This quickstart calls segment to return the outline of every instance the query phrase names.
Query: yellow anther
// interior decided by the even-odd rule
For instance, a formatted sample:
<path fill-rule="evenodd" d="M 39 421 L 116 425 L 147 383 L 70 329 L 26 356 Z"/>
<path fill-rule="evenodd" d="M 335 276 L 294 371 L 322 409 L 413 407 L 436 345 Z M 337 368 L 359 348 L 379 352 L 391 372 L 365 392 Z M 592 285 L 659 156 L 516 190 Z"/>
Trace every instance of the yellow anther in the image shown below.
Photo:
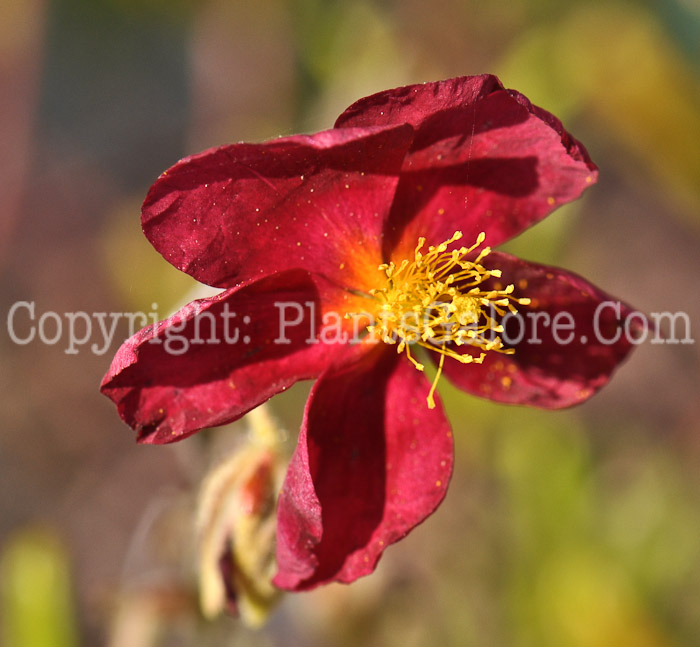
<path fill-rule="evenodd" d="M 422 236 L 415 247 L 413 260 L 403 260 L 398 266 L 393 262 L 380 265 L 378 269 L 384 273 L 384 286 L 371 290 L 371 296 L 379 302 L 374 323 L 367 328 L 371 334 L 388 344 L 397 344 L 397 353 L 405 351 L 408 358 L 419 371 L 425 368 L 411 355 L 410 346 L 416 344 L 441 355 L 438 370 L 427 398 L 429 408 L 435 407 L 434 392 L 443 369 L 445 358 L 449 357 L 463 363 L 482 363 L 489 350 L 512 355 L 513 349 L 505 348 L 500 335 L 505 331 L 499 319 L 508 312 L 516 314 L 516 305 L 529 305 L 530 299 L 513 297 L 514 286 L 510 284 L 503 289 L 484 289 L 483 283 L 493 277 L 502 277 L 499 269 L 488 270 L 481 264 L 491 251 L 489 247 L 482 248 L 472 261 L 465 258 L 485 241 L 485 233 L 480 233 L 473 245 L 448 251 L 449 245 L 462 238 L 462 232 L 456 231 L 451 238 L 437 246 L 430 246 L 426 252 L 421 252 L 426 242 Z M 465 346 L 483 351 L 479 355 L 456 352 L 454 347 Z"/>

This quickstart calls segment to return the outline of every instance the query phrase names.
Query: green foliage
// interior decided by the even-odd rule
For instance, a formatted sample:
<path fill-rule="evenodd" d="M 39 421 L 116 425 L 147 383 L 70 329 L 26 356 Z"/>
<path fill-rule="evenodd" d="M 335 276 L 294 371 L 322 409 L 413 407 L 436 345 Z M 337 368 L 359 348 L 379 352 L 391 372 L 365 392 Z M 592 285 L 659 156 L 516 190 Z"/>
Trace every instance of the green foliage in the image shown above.
<path fill-rule="evenodd" d="M 73 604 L 73 595 L 69 560 L 65 548 L 52 531 L 35 528 L 25 528 L 15 532 L 0 549 L 0 615 L 2 622 L 0 634 L 4 645 L 15 647 L 77 647 L 78 643 Z"/>

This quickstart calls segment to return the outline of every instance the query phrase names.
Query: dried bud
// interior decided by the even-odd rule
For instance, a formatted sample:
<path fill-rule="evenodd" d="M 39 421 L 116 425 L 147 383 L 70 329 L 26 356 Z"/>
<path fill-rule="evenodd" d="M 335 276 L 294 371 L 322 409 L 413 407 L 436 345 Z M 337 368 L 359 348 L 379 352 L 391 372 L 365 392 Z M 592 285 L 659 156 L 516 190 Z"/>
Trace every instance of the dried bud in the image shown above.
<path fill-rule="evenodd" d="M 200 600 L 203 614 L 210 619 L 225 610 L 241 615 L 242 621 L 251 626 L 260 626 L 281 593 L 270 582 L 276 570 L 275 559 L 276 501 L 281 485 L 286 465 L 279 451 L 280 433 L 262 406 L 247 415 L 252 430 L 246 442 L 209 473 L 202 486 L 198 503 L 199 569 Z"/>

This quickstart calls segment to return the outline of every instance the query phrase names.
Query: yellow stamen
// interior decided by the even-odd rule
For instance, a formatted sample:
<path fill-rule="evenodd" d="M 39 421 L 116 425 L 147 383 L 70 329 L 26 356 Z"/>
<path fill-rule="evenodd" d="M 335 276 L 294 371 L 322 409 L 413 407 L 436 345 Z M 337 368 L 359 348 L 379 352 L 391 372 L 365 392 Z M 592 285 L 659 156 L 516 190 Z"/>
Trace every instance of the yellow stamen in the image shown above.
<path fill-rule="evenodd" d="M 415 249 L 413 261 L 404 260 L 398 265 L 392 262 L 380 265 L 378 269 L 385 274 L 385 286 L 369 291 L 379 304 L 373 325 L 368 326 L 368 331 L 386 344 L 398 344 L 397 353 L 405 351 L 408 358 L 419 371 L 425 367 L 414 359 L 409 346 L 416 344 L 441 355 L 437 374 L 432 384 L 427 400 L 429 408 L 434 408 L 435 404 L 433 395 L 443 368 L 445 356 L 463 363 L 482 363 L 488 351 L 513 354 L 513 349 L 504 347 L 500 334 L 504 332 L 500 320 L 507 312 L 518 313 L 515 304 L 529 305 L 530 299 L 511 296 L 515 287 L 511 284 L 502 289 L 484 290 L 482 284 L 490 278 L 502 276 L 499 269 L 486 269 L 482 263 L 492 250 L 485 246 L 473 260 L 466 260 L 467 256 L 484 242 L 486 235 L 482 232 L 472 246 L 448 250 L 451 244 L 463 237 L 458 230 L 451 238 L 437 246 L 430 246 L 425 253 L 421 251 L 426 241 L 421 236 Z M 453 350 L 453 346 L 469 346 L 483 350 L 479 355 L 461 354 Z"/>
<path fill-rule="evenodd" d="M 444 364 L 445 357 L 445 353 L 443 352 L 440 356 L 439 366 L 435 377 L 432 383 L 429 393 L 427 397 L 427 403 L 429 408 L 431 409 L 435 408 L 434 394 L 438 381 L 441 376 Z"/>

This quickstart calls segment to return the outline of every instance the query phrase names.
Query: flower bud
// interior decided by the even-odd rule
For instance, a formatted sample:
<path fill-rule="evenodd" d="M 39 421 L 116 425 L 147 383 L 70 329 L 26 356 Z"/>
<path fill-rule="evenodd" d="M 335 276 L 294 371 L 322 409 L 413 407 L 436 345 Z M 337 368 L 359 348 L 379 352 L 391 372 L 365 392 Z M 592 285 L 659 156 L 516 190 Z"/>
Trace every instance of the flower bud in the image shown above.
<path fill-rule="evenodd" d="M 276 504 L 286 465 L 279 451 L 281 434 L 265 410 L 261 407 L 248 414 L 251 431 L 246 441 L 208 474 L 204 481 L 199 495 L 197 527 L 199 542 L 198 552 L 200 601 L 203 614 L 208 618 L 213 618 L 224 610 L 240 615 L 243 621 L 250 626 L 258 626 L 263 623 L 281 593 L 271 583 L 276 570 L 275 558 Z"/>

